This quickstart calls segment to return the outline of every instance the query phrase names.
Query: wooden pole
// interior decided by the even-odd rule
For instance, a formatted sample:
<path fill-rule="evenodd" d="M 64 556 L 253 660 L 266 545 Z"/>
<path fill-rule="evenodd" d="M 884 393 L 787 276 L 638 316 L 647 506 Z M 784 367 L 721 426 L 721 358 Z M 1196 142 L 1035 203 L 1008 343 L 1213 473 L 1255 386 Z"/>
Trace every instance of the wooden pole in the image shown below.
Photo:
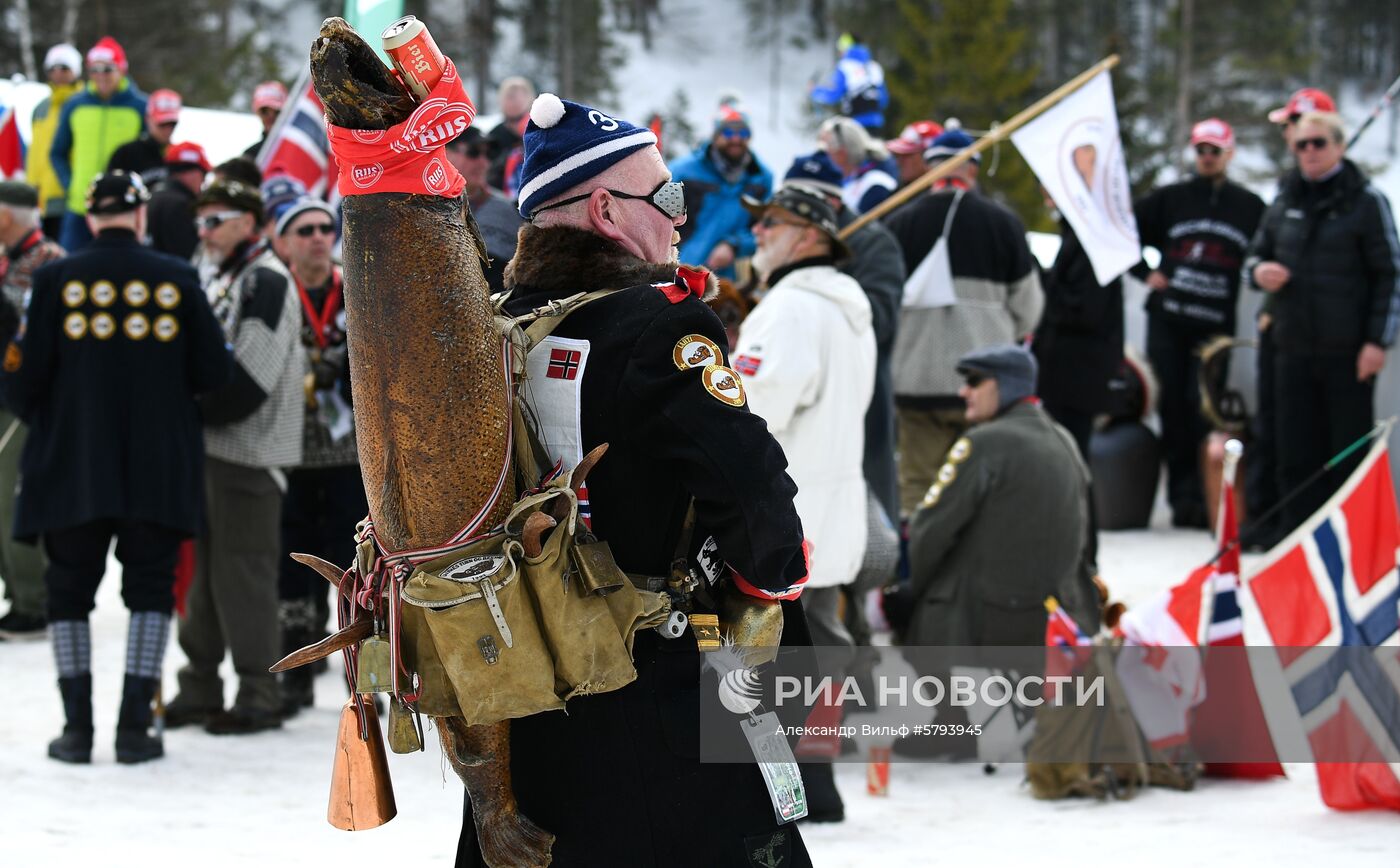
<path fill-rule="evenodd" d="M 998 125 L 968 148 L 941 162 L 919 178 L 895 193 L 841 231 L 840 236 L 843 240 L 868 223 L 890 212 L 950 173 L 974 156 L 1008 137 L 1012 133 L 1080 88 L 1101 72 L 1114 68 L 1119 63 L 1119 56 L 1115 54 L 1103 59 L 1016 115 L 1004 124 Z"/>

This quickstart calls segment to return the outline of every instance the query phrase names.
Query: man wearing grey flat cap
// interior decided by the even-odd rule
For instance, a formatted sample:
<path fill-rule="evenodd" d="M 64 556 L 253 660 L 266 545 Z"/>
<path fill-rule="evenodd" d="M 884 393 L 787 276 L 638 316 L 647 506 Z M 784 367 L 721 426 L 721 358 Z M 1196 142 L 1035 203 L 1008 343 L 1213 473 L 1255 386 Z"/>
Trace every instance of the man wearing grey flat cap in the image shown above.
<path fill-rule="evenodd" d="M 1044 411 L 1035 395 L 1037 369 L 1033 355 L 1019 346 L 1001 345 L 972 352 L 959 359 L 956 370 L 965 381 L 959 391 L 971 429 L 954 444 L 936 478 L 910 520 L 910 558 L 915 607 L 905 642 L 911 645 L 1038 645 L 1044 641 L 1046 597 L 1055 595 L 1076 620 L 1091 633 L 1096 622 L 1092 581 L 1095 554 L 1088 513 L 1090 476 L 1072 437 Z"/>

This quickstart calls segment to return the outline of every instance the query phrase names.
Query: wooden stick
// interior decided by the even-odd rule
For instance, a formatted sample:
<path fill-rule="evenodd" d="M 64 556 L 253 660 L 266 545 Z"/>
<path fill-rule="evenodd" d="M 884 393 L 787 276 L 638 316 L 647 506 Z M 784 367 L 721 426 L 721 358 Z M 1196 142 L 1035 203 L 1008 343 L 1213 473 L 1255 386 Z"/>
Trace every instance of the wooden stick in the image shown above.
<path fill-rule="evenodd" d="M 1012 133 L 1080 88 L 1101 72 L 1114 68 L 1119 63 L 1119 56 L 1115 54 L 1103 59 L 1016 115 L 1004 124 L 998 125 L 968 148 L 941 162 L 919 178 L 895 193 L 842 230 L 840 236 L 843 240 L 868 223 L 890 212 L 946 176 L 977 154 L 1006 138 Z"/>

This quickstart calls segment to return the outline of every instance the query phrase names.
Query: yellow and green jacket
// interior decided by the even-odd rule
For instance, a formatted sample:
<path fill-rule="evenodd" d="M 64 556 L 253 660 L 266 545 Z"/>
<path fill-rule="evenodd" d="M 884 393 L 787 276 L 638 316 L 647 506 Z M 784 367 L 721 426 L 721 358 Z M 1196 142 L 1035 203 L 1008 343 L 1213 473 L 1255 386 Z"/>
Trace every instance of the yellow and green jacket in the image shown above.
<path fill-rule="evenodd" d="M 36 107 L 33 114 L 31 138 L 26 164 L 26 178 L 38 191 L 41 212 L 44 217 L 61 216 L 64 210 L 65 188 L 53 168 L 50 158 L 50 150 L 62 109 L 67 100 L 79 91 L 80 83 L 63 85 L 51 85 L 51 94 Z"/>
<path fill-rule="evenodd" d="M 112 154 L 119 146 L 137 138 L 144 128 L 147 97 L 124 77 L 118 88 L 109 99 L 103 100 L 90 84 L 80 93 L 68 100 L 63 106 L 49 151 L 52 167 L 60 182 L 67 190 L 67 211 L 83 215 L 86 210 L 85 197 L 91 181 L 106 168 Z"/>

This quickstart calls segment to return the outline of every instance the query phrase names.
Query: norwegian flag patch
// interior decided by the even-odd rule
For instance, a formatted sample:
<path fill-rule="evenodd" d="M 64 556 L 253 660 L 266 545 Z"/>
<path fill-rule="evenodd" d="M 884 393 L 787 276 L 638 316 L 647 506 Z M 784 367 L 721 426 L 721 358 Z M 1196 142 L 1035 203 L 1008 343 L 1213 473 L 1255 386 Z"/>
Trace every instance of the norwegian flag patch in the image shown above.
<path fill-rule="evenodd" d="M 577 351 L 559 348 L 552 348 L 550 354 L 546 374 L 548 378 L 556 379 L 575 380 L 580 369 L 581 352 Z"/>
<path fill-rule="evenodd" d="M 755 376 L 758 372 L 762 361 L 761 357 L 747 354 L 738 354 L 732 360 L 732 367 L 743 376 Z"/>

